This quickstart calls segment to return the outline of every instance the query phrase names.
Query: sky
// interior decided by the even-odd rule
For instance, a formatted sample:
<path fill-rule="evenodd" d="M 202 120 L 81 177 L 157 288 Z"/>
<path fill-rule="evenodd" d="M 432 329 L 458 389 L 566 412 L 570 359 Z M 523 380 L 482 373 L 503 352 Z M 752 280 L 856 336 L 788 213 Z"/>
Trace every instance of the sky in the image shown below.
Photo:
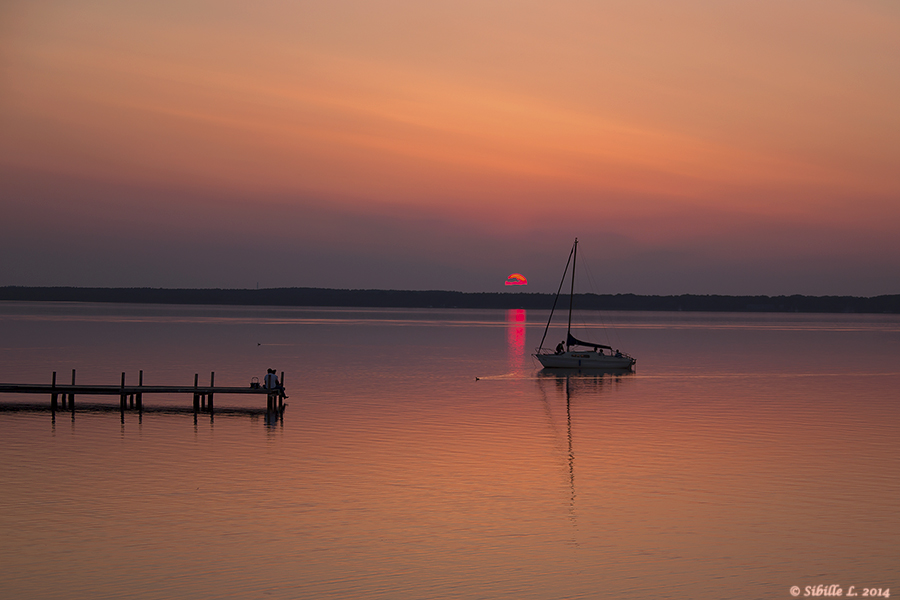
<path fill-rule="evenodd" d="M 891 0 L 491 1 L 348 0 L 236 1 L 7 0 L 0 5 L 0 285 L 167 287 L 315 287 L 555 292 L 573 239 L 578 236 L 581 292 L 649 294 L 879 295 L 900 293 L 900 4 Z M 508 289 L 504 284 L 512 272 L 526 276 L 528 285 Z"/>

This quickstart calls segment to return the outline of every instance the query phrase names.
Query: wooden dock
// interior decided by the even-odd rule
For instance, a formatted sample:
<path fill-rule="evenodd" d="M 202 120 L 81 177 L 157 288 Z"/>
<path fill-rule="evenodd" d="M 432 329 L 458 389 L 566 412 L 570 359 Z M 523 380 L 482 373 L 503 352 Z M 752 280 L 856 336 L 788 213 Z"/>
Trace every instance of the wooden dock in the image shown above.
<path fill-rule="evenodd" d="M 75 410 L 77 396 L 108 396 L 119 397 L 118 409 L 123 412 L 133 409 L 139 411 L 144 411 L 144 395 L 151 394 L 180 395 L 185 394 L 192 396 L 192 405 L 190 410 L 195 413 L 206 412 L 211 414 L 215 412 L 214 399 L 216 395 L 241 395 L 266 396 L 267 400 L 265 410 L 266 414 L 282 414 L 285 408 L 283 397 L 279 389 L 268 389 L 251 385 L 245 387 L 219 386 L 214 385 L 215 373 L 211 372 L 209 385 L 199 385 L 199 374 L 195 374 L 193 385 L 143 385 L 143 371 L 139 371 L 138 385 L 126 385 L 126 375 L 122 373 L 119 385 L 94 385 L 76 384 L 76 371 L 72 370 L 71 383 L 64 384 L 57 381 L 57 374 L 54 370 L 50 384 L 14 384 L 0 383 L 0 394 L 36 394 L 49 396 L 49 405 L 42 405 L 54 412 L 61 410 Z M 278 382 L 284 382 L 284 372 Z M 92 408 L 97 408 L 97 404 L 92 404 Z M 261 407 L 255 412 L 263 412 Z"/>

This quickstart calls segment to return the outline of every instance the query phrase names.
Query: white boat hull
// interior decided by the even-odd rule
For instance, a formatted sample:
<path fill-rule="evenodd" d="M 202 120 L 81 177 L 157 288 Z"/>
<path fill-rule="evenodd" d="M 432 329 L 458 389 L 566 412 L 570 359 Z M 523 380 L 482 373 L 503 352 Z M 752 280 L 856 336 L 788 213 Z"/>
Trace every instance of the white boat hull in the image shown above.
<path fill-rule="evenodd" d="M 534 354 L 544 368 L 569 368 L 614 369 L 630 369 L 635 363 L 635 359 L 626 355 L 621 356 L 602 354 L 592 351 L 570 351 L 560 354 Z"/>

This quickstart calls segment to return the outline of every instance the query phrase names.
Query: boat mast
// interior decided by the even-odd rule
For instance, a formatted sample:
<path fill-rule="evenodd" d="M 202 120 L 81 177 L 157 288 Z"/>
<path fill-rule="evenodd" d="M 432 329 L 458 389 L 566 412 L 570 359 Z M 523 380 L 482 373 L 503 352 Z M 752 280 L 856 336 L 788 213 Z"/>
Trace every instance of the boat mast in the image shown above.
<path fill-rule="evenodd" d="M 547 335 L 549 328 L 561 291 L 568 269 L 573 257 L 574 246 L 567 260 L 567 263 L 558 288 L 550 314 L 540 345 L 537 350 L 540 353 Z"/>
<path fill-rule="evenodd" d="M 575 272 L 577 256 L 577 247 L 578 241 L 576 237 L 575 239 L 572 252 L 572 271 L 570 293 L 570 302 L 568 320 L 566 342 L 566 347 L 568 351 L 569 346 L 572 312 L 574 293 Z"/>

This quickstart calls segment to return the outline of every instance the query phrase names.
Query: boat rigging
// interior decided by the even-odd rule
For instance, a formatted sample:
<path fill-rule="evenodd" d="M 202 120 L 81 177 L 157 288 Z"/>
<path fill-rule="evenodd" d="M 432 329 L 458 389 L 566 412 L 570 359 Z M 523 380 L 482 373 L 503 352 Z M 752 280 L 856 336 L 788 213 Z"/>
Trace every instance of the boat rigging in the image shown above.
<path fill-rule="evenodd" d="M 574 295 L 575 267 L 577 259 L 578 238 L 575 238 L 551 311 L 540 345 L 533 356 L 538 359 L 544 368 L 583 368 L 606 369 L 632 369 L 637 360 L 631 356 L 607 345 L 579 340 L 571 335 L 571 325 Z M 561 292 L 570 264 L 572 268 L 566 340 L 558 345 L 555 350 L 548 350 L 543 347 Z"/>

